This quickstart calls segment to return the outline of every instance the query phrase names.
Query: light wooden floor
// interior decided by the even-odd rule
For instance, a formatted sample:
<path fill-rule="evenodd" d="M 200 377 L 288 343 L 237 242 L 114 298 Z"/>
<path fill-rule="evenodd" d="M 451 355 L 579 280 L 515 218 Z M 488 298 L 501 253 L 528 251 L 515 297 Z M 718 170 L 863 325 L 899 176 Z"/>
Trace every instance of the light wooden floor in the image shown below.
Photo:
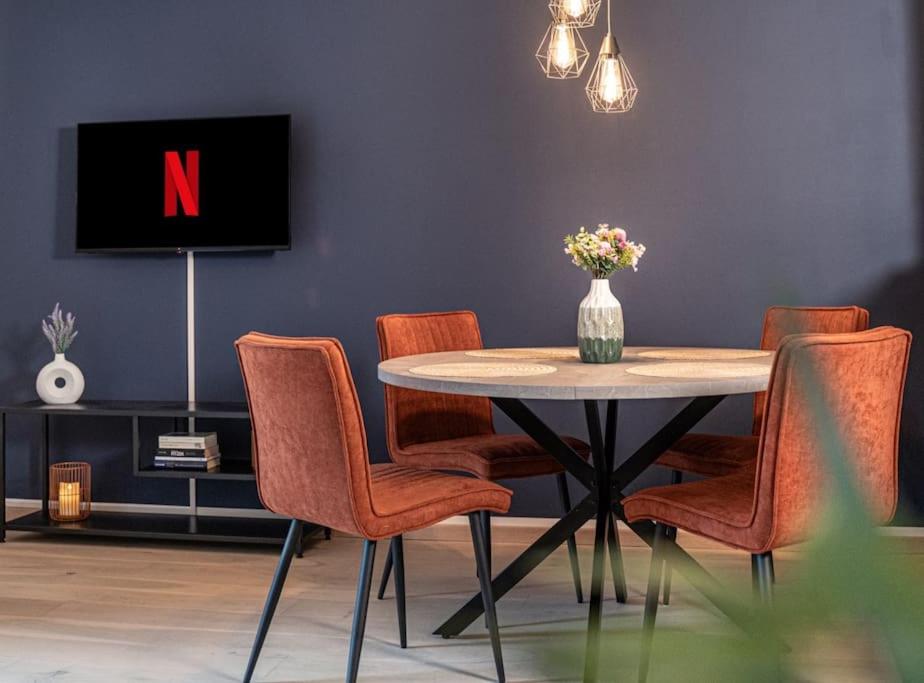
<path fill-rule="evenodd" d="M 0 682 L 239 682 L 277 557 L 277 550 L 182 544 L 94 541 L 90 539 L 56 540 L 14 532 L 0 549 Z M 494 674 L 489 644 L 480 620 L 457 639 L 446 640 L 430 635 L 433 628 L 477 589 L 469 544 L 440 540 L 407 541 L 409 649 L 398 649 L 393 599 L 371 603 L 360 678 L 365 681 L 492 681 Z M 319 540 L 307 548 L 304 559 L 295 560 L 254 680 L 275 682 L 340 681 L 344 674 L 360 542 L 336 535 L 332 541 Z M 581 634 L 586 622 L 586 605 L 575 604 L 566 554 L 562 549 L 498 604 L 509 681 L 550 681 L 544 655 Z M 617 605 L 608 583 L 605 616 L 610 638 L 635 637 L 640 626 L 644 581 L 648 566 L 648 551 L 636 545 L 625 549 L 630 592 L 629 605 Z M 660 611 L 658 623 L 722 631 L 727 623 L 703 606 L 690 587 L 677 580 L 673 605 Z M 806 680 L 871 680 L 863 656 L 824 660 L 806 671 Z M 695 554 L 712 570 L 745 587 L 749 581 L 749 560 L 744 554 L 720 550 L 700 550 Z M 522 551 L 522 543 L 499 543 L 494 548 L 498 567 Z M 798 554 L 778 552 L 777 571 L 782 583 Z M 589 582 L 590 547 L 581 546 L 585 585 Z M 575 670 L 558 675 L 557 680 L 578 680 L 580 669 L 576 659 Z M 376 571 L 378 576 L 386 546 L 380 543 Z"/>

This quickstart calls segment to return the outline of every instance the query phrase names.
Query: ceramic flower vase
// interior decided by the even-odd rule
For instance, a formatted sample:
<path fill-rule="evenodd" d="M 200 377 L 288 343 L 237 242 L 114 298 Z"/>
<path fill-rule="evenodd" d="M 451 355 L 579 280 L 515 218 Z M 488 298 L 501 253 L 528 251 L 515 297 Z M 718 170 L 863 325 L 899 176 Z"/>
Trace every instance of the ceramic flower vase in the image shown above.
<path fill-rule="evenodd" d="M 66 359 L 64 353 L 56 353 L 54 360 L 43 367 L 36 378 L 36 390 L 42 401 L 48 404 L 69 404 L 76 403 L 82 396 L 85 386 L 84 376 L 79 368 L 74 364 Z"/>
<path fill-rule="evenodd" d="M 618 362 L 622 356 L 624 340 L 624 324 L 622 310 L 619 300 L 611 293 L 608 279 L 593 279 L 589 293 L 580 303 L 578 319 L 578 343 L 581 361 L 589 363 L 611 363 Z"/>

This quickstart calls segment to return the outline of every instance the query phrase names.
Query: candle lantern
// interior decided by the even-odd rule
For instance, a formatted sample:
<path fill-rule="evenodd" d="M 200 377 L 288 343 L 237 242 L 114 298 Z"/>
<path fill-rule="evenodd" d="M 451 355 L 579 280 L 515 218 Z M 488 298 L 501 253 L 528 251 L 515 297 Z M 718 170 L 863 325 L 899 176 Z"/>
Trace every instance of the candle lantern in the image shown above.
<path fill-rule="evenodd" d="M 85 519 L 89 516 L 91 504 L 91 469 L 89 463 L 81 462 L 64 462 L 50 466 L 49 487 L 49 516 L 56 521 L 77 521 Z"/>

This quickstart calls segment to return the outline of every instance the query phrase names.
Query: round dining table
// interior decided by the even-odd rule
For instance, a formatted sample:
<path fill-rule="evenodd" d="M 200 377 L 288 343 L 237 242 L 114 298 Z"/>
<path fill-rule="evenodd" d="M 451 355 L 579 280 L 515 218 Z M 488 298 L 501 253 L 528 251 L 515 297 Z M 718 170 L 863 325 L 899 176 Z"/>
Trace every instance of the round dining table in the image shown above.
<path fill-rule="evenodd" d="M 584 681 L 597 680 L 603 592 L 607 547 L 618 601 L 625 602 L 627 593 L 615 519 L 626 521 L 621 505 L 623 490 L 727 396 L 766 391 L 773 362 L 773 352 L 751 349 L 656 347 L 626 347 L 621 362 L 609 364 L 582 363 L 576 348 L 533 348 L 480 349 L 405 356 L 383 361 L 378 365 L 378 378 L 386 384 L 423 391 L 485 397 L 555 458 L 588 491 L 577 504 L 491 581 L 495 600 L 499 600 L 590 519 L 595 520 L 594 546 Z M 684 408 L 619 466 L 614 463 L 619 400 L 691 399 Z M 592 458 L 588 463 L 533 412 L 525 401 L 583 401 Z M 742 619 L 735 606 L 724 602 L 709 574 L 676 545 L 670 564 L 721 610 L 740 623 Z M 482 597 L 478 593 L 434 631 L 445 638 L 456 636 L 483 613 Z M 653 523 L 628 523 L 629 528 L 649 544 L 653 543 Z M 605 401 L 605 419 L 601 421 L 600 402 Z"/>

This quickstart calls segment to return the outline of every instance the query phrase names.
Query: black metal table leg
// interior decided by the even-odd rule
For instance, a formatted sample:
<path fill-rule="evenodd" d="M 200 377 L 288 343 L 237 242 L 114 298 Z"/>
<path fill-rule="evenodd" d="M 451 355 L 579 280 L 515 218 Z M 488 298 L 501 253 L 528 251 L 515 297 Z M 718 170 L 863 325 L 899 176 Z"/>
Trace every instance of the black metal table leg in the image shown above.
<path fill-rule="evenodd" d="M 500 599 L 592 517 L 596 519 L 594 573 L 589 620 L 585 681 L 596 680 L 602 610 L 602 586 L 606 555 L 607 533 L 616 534 L 614 514 L 625 522 L 625 516 L 619 503 L 623 496 L 622 490 L 723 400 L 724 395 L 695 398 L 663 428 L 614 471 L 615 430 L 617 409 L 615 400 L 607 403 L 607 432 L 605 440 L 601 428 L 597 401 L 584 401 L 595 466 L 588 465 L 519 399 L 491 398 L 492 402 L 557 460 L 591 492 L 571 512 L 563 517 L 516 559 L 494 578 L 491 584 L 495 600 Z M 710 600 L 740 624 L 747 620 L 741 613 L 714 591 L 711 577 L 690 557 L 675 545 L 666 552 L 669 561 L 676 556 L 679 570 Z M 435 630 L 435 634 L 447 638 L 457 635 L 484 613 L 481 594 L 477 594 Z M 609 538 L 614 577 L 624 577 L 617 539 Z M 649 544 L 653 543 L 654 525 L 650 523 L 630 524 L 629 528 Z M 592 594 L 598 585 L 597 600 Z M 622 592 L 617 581 L 617 597 Z"/>
<path fill-rule="evenodd" d="M 653 436 L 615 469 L 612 477 L 613 499 L 620 499 L 616 494 L 637 478 L 665 452 L 694 427 L 697 423 L 717 406 L 726 396 L 719 395 L 695 398 Z"/>
<path fill-rule="evenodd" d="M 595 536 L 590 599 L 585 659 L 584 682 L 596 681 L 599 656 L 599 645 L 602 621 L 602 594 L 605 575 L 606 535 L 610 515 L 609 496 L 610 487 L 609 482 L 610 475 L 605 451 L 604 440 L 600 422 L 599 410 L 596 400 L 585 401 L 585 411 L 597 485 Z"/>
<path fill-rule="evenodd" d="M 624 604 L 627 602 L 627 583 L 625 578 L 623 562 L 615 515 L 610 514 L 606 530 L 607 538 L 607 546 L 609 553 L 610 563 L 615 595 L 617 602 Z"/>
<path fill-rule="evenodd" d="M 559 435 L 544 423 L 520 400 L 509 398 L 491 398 L 492 402 L 520 428 L 546 451 L 552 455 L 565 469 L 589 490 L 594 490 L 596 486 L 595 474 L 593 468 L 579 456 L 573 448 L 563 441 Z"/>
<path fill-rule="evenodd" d="M 609 550 L 612 576 L 617 603 L 627 603 L 627 585 L 615 517 L 611 515 L 607 525 L 607 543 Z M 616 433 L 618 418 L 618 402 L 614 400 L 609 400 L 607 406 L 604 441 L 605 460 L 608 478 L 611 478 L 614 470 L 615 458 Z"/>
<path fill-rule="evenodd" d="M 567 537 L 575 533 L 583 524 L 594 516 L 597 506 L 593 494 L 584 498 L 573 510 L 558 521 L 509 565 L 494 578 L 491 585 L 494 598 L 498 600 L 531 572 L 555 550 L 566 542 Z M 474 596 L 459 610 L 435 630 L 433 634 L 448 638 L 456 636 L 484 613 L 482 595 L 479 593 Z"/>

